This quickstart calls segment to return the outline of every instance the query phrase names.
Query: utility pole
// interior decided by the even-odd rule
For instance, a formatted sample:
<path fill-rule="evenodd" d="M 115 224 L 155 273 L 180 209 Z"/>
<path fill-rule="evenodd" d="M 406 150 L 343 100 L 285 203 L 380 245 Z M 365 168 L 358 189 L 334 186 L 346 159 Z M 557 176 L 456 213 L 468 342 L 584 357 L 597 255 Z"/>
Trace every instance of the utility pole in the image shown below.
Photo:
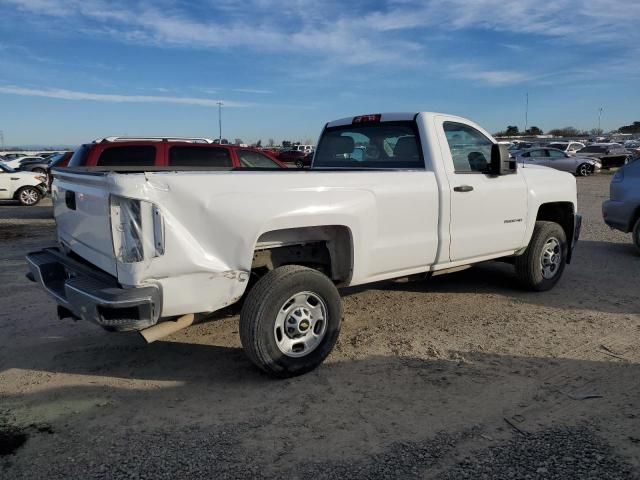
<path fill-rule="evenodd" d="M 598 131 L 601 132 L 601 119 L 603 111 L 603 107 L 600 107 L 598 110 Z"/>
<path fill-rule="evenodd" d="M 528 117 L 529 99 L 529 94 L 527 91 L 526 95 L 526 99 L 525 116 L 525 128 L 524 130 L 526 134 L 526 132 L 528 128 Z"/>
<path fill-rule="evenodd" d="M 221 108 L 223 104 L 223 102 L 219 101 L 217 102 L 219 113 L 219 142 L 221 145 L 222 139 L 222 127 L 221 112 Z"/>

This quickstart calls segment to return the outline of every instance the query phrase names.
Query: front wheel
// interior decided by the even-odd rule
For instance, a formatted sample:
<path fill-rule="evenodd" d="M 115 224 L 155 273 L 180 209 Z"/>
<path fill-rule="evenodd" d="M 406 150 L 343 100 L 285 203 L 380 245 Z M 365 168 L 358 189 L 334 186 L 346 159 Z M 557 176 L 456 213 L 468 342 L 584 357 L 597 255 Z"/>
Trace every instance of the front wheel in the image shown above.
<path fill-rule="evenodd" d="M 40 201 L 42 197 L 42 193 L 35 187 L 31 186 L 27 186 L 20 189 L 17 193 L 17 198 L 21 205 L 26 206 L 34 206 Z"/>
<path fill-rule="evenodd" d="M 295 163 L 296 167 L 300 169 L 304 168 L 304 164 L 303 161 L 299 160 L 298 159 Z"/>
<path fill-rule="evenodd" d="M 296 265 L 290 265 L 277 268 L 264 275 L 248 293 L 240 315 L 240 336 L 243 347 L 247 355 L 254 364 L 270 375 L 283 378 L 302 374 L 312 370 L 322 363 L 332 350 L 337 340 L 341 326 L 342 308 L 340 295 L 331 280 L 319 271 Z"/>
<path fill-rule="evenodd" d="M 592 173 L 593 167 L 586 163 L 584 163 L 578 166 L 577 172 L 578 176 L 588 176 Z"/>
<path fill-rule="evenodd" d="M 515 263 L 516 273 L 523 286 L 534 291 L 545 291 L 551 289 L 559 281 L 565 267 L 568 250 L 566 236 L 562 227 L 555 222 L 537 221 L 535 225 L 533 234 L 529 244 L 524 253 L 516 258 Z"/>

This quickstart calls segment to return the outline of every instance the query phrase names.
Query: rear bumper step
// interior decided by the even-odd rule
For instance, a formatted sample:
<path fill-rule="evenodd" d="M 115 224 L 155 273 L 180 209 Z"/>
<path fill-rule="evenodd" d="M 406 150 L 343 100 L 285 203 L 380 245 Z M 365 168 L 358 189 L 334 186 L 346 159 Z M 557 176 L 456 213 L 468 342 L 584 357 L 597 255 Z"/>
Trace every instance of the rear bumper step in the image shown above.
<path fill-rule="evenodd" d="M 55 299 L 59 306 L 81 319 L 93 322 L 106 328 L 119 331 L 144 329 L 157 323 L 161 308 L 161 294 L 159 288 L 152 286 L 126 289 L 121 288 L 114 277 L 76 261 L 58 250 L 52 248 L 28 254 L 26 258 L 30 270 L 26 277 L 37 283 Z"/>

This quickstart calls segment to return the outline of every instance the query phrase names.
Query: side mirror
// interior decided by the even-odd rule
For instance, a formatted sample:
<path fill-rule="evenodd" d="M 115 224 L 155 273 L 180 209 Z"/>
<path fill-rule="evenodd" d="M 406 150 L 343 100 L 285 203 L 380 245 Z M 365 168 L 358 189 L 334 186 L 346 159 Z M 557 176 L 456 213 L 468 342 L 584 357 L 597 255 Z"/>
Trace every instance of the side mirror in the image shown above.
<path fill-rule="evenodd" d="M 495 175 L 504 175 L 516 173 L 517 167 L 517 163 L 515 159 L 511 159 L 506 145 L 500 144 L 493 144 L 492 147 L 491 153 L 490 174 Z"/>

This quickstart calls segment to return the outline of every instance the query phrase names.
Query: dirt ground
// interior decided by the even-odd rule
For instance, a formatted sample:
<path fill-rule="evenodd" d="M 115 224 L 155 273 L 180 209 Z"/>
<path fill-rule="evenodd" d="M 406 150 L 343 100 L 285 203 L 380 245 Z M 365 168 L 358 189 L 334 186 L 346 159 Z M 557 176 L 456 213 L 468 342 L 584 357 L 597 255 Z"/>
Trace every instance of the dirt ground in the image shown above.
<path fill-rule="evenodd" d="M 413 283 L 397 281 L 344 291 L 344 322 L 338 346 L 323 367 L 299 378 L 275 381 L 258 372 L 243 355 L 238 336 L 238 317 L 223 315 L 148 346 L 135 334 L 111 334 L 87 323 L 56 319 L 55 303 L 25 278 L 24 253 L 55 243 L 50 202 L 31 208 L 0 204 L 0 477 L 7 478 L 479 478 L 638 478 L 640 471 L 640 259 L 628 236 L 609 230 L 602 221 L 599 207 L 608 194 L 609 175 L 579 179 L 579 207 L 585 218 L 581 241 L 558 287 L 547 293 L 531 293 L 519 290 L 509 264 L 489 263 L 458 273 Z"/>

